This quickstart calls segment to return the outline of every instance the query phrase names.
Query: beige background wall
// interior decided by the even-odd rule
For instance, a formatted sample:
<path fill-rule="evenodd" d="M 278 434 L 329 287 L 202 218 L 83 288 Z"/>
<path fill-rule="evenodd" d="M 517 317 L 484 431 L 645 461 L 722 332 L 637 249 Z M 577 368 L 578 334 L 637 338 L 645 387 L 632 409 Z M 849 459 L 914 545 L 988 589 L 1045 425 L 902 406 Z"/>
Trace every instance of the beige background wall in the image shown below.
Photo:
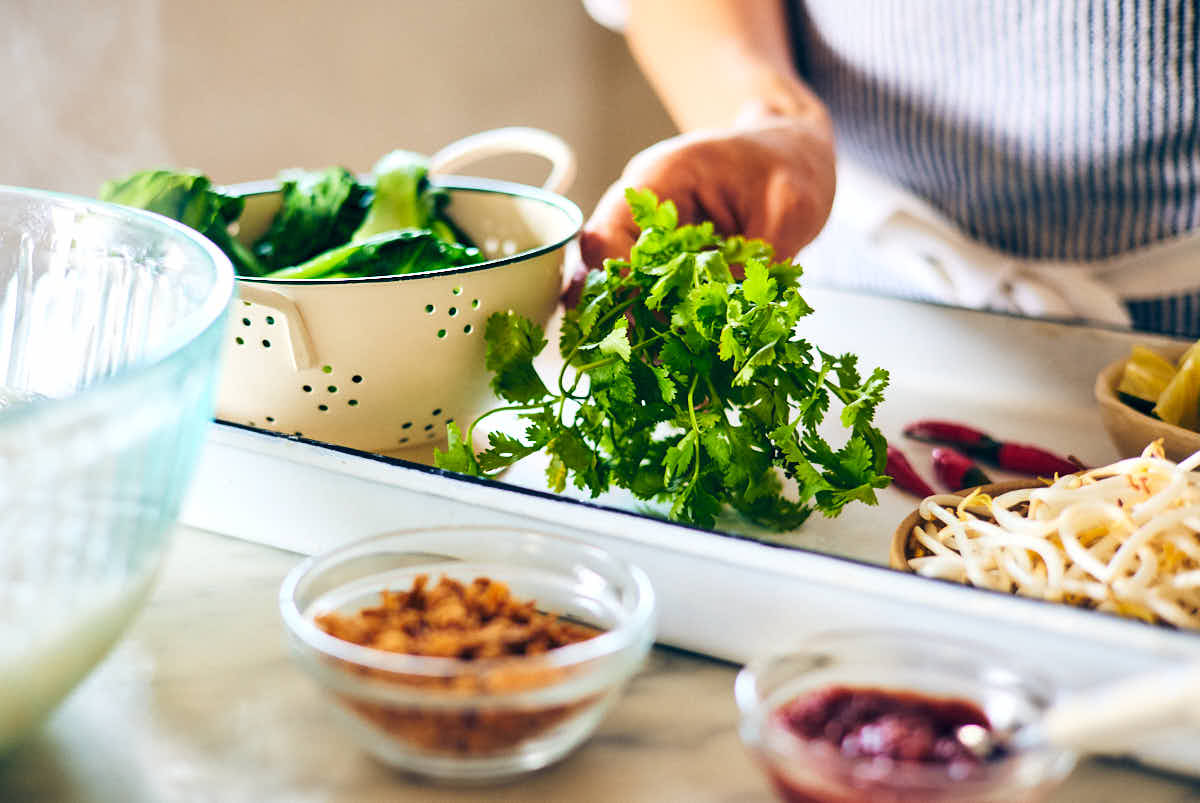
<path fill-rule="evenodd" d="M 672 132 L 672 126 L 635 67 L 621 38 L 592 22 L 578 0 L 341 0 L 292 0 L 177 2 L 166 0 L 78 0 L 74 3 L 9 0 L 0 5 L 0 67 L 10 79 L 2 83 L 4 125 L 0 127 L 0 182 L 92 194 L 101 180 L 134 169 L 165 164 L 201 168 L 221 183 L 271 176 L 282 167 L 339 164 L 361 171 L 386 151 L 399 146 L 429 152 L 457 137 L 499 125 L 534 125 L 557 133 L 574 146 L 580 157 L 580 175 L 569 195 L 587 211 L 633 152 Z M 545 174 L 535 161 L 510 159 L 477 172 L 537 182 Z"/>

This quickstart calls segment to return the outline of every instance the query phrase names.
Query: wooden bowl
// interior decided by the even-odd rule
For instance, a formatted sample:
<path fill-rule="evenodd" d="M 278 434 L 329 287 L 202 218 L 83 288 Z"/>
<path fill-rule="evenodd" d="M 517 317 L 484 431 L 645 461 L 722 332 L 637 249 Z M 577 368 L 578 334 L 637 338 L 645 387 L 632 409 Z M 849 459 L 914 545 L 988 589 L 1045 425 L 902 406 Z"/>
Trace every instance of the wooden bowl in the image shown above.
<path fill-rule="evenodd" d="M 1165 455 L 1168 459 L 1178 462 L 1200 450 L 1200 433 L 1175 425 L 1164 422 L 1140 412 L 1121 401 L 1116 392 L 1127 359 L 1122 359 L 1107 366 L 1097 377 L 1094 388 L 1094 395 L 1099 405 L 1103 425 L 1122 458 L 1139 456 L 1148 444 L 1162 438 Z M 1176 359 L 1183 351 L 1182 346 L 1176 354 L 1163 354 L 1170 359 Z"/>
<path fill-rule="evenodd" d="M 891 540 L 889 555 L 889 563 L 892 568 L 911 573 L 912 569 L 908 565 L 908 559 L 913 540 L 912 535 L 914 528 L 924 521 L 921 516 L 918 507 L 903 520 L 897 528 Z M 1020 489 L 1041 487 L 1045 484 L 1036 478 L 1027 478 L 994 483 L 978 486 L 978 490 L 993 497 L 1006 492 Z M 954 493 L 965 498 L 973 489 L 965 489 Z"/>

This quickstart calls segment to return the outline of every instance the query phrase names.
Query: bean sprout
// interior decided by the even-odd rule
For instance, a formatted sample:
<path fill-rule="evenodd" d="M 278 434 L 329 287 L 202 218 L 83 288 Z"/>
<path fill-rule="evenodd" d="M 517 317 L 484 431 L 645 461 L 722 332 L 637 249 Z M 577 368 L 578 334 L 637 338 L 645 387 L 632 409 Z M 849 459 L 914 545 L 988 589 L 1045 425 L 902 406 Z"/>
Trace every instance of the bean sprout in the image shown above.
<path fill-rule="evenodd" d="M 976 491 L 966 496 L 941 494 L 924 499 L 919 508 L 922 523 L 915 527 L 909 540 L 907 564 L 916 574 L 1106 611 L 1175 627 L 1200 629 L 1200 472 L 1200 451 L 1178 464 L 1165 458 L 1161 441 L 1154 441 L 1137 457 L 1048 481 L 1044 487 L 1011 491 L 992 497 Z"/>

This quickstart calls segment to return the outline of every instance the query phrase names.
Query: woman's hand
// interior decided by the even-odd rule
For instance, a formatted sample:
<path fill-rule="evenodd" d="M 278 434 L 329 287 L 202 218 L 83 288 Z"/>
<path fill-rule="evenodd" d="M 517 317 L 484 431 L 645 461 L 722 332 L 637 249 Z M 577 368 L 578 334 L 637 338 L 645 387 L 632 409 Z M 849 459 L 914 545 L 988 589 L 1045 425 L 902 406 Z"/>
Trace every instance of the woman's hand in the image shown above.
<path fill-rule="evenodd" d="M 632 53 L 683 134 L 653 145 L 632 158 L 621 176 L 605 193 L 578 239 L 582 265 L 575 265 L 565 298 L 567 305 L 575 304 L 588 268 L 599 268 L 606 257 L 627 257 L 638 233 L 623 198 L 626 187 L 647 188 L 676 205 L 682 223 L 711 220 L 720 234 L 762 238 L 773 244 L 778 258 L 787 259 L 816 236 L 830 213 L 835 185 L 833 132 L 828 110 L 796 72 L 783 0 L 628 0 L 630 16 L 625 33 Z"/>
<path fill-rule="evenodd" d="M 752 105 L 731 128 L 692 131 L 657 143 L 633 157 L 618 180 L 607 190 L 580 235 L 580 251 L 584 266 L 577 266 L 565 301 L 570 305 L 577 299 L 577 290 L 588 269 L 598 268 L 607 257 L 627 258 L 638 233 L 623 197 L 626 187 L 650 188 L 662 199 L 671 199 L 676 204 L 681 222 L 712 221 L 720 234 L 762 238 L 774 245 L 779 258 L 789 258 L 816 236 L 830 213 L 835 187 L 833 131 L 826 115 L 779 116 Z"/>

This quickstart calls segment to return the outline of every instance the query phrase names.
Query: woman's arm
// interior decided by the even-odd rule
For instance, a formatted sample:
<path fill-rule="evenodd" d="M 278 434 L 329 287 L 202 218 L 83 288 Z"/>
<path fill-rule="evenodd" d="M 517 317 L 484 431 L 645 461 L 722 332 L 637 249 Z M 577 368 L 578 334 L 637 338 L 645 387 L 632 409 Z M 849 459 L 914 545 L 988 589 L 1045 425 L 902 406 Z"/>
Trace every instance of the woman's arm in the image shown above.
<path fill-rule="evenodd" d="M 675 202 L 682 222 L 711 220 L 724 235 L 741 234 L 771 241 L 780 258 L 790 257 L 817 234 L 830 213 L 835 185 L 833 131 L 827 109 L 799 77 L 793 65 L 781 0 L 633 0 L 626 34 L 635 58 L 684 133 L 651 146 L 631 159 L 620 178 L 604 194 L 580 236 L 580 250 L 586 266 L 597 268 L 606 257 L 627 257 L 638 232 L 624 203 L 626 187 L 648 188 Z"/>
<path fill-rule="evenodd" d="M 804 116 L 827 122 L 825 107 L 795 71 L 783 0 L 631 0 L 626 35 L 629 46 L 642 70 L 681 131 L 732 126 L 747 107 L 783 116 Z"/>

